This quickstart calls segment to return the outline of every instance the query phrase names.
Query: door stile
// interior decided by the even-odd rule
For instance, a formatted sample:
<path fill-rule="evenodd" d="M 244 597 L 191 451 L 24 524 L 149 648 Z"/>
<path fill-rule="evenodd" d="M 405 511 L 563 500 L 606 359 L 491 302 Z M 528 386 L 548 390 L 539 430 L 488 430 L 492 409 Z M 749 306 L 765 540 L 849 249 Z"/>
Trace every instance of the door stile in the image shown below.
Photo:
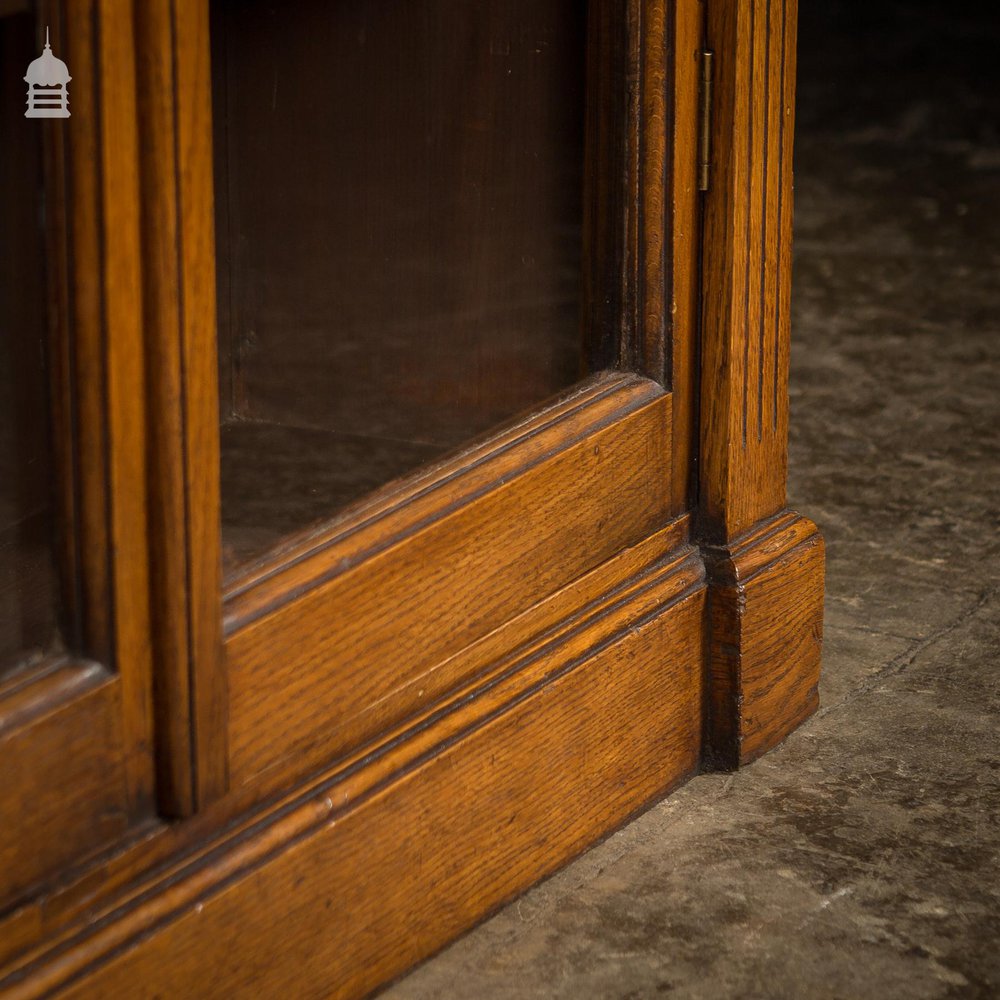
<path fill-rule="evenodd" d="M 135 4 L 137 43 L 143 57 L 139 64 L 141 169 L 143 200 L 144 320 L 150 365 L 148 376 L 151 459 L 150 477 L 156 649 L 158 752 L 161 809 L 168 815 L 186 816 L 222 795 L 227 787 L 227 689 L 222 649 L 218 410 L 216 346 L 210 84 L 207 5 L 154 0 Z"/>

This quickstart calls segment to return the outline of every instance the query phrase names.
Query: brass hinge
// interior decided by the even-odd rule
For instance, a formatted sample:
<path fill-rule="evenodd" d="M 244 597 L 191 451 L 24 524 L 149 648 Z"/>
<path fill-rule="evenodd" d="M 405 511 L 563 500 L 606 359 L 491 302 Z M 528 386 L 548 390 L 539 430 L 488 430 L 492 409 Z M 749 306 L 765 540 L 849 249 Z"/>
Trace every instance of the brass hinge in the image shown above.
<path fill-rule="evenodd" d="M 710 50 L 703 50 L 701 54 L 701 63 L 699 105 L 698 168 L 698 191 L 709 191 L 710 183 L 712 114 L 713 94 L 713 63 L 714 53 Z"/>

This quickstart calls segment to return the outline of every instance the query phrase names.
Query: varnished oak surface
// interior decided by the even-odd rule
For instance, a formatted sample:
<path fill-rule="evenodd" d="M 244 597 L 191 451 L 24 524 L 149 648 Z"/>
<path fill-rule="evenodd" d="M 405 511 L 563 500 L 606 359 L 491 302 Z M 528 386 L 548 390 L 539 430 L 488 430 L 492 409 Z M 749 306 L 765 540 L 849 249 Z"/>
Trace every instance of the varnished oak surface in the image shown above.
<path fill-rule="evenodd" d="M 63 659 L 36 668 L 0 687 L 0 899 L 7 903 L 20 899 L 36 882 L 69 864 L 93 857 L 97 850 L 123 836 L 128 826 L 128 800 L 121 752 L 121 688 L 118 679 L 96 663 L 75 663 Z"/>
<path fill-rule="evenodd" d="M 539 644 L 486 675 L 468 691 L 390 738 L 299 798 L 271 811 L 270 817 L 191 862 L 165 871 L 127 903 L 113 922 L 91 921 L 70 949 L 0 983 L 7 998 L 30 997 L 65 983 L 68 996 L 197 996 L 361 995 L 444 943 L 451 935 L 623 820 L 641 804 L 666 791 L 696 768 L 700 742 L 704 580 L 700 562 L 684 547 L 634 573 L 623 590 L 598 591 Z M 277 926 L 283 928 L 280 950 L 253 945 Z"/>
<path fill-rule="evenodd" d="M 723 541 L 748 531 L 759 520 L 774 515 L 784 506 L 787 460 L 789 322 L 792 204 L 792 150 L 797 0 L 716 1 L 707 4 L 709 42 L 717 52 L 714 86 L 711 187 L 705 199 L 702 299 L 700 503 L 704 527 L 712 541 Z"/>
<path fill-rule="evenodd" d="M 676 512 L 689 509 L 696 492 L 695 462 L 698 450 L 697 394 L 701 235 L 701 198 L 697 190 L 697 147 L 701 52 L 704 42 L 703 3 L 679 2 L 667 7 L 669 46 L 673 55 L 669 62 L 673 75 L 665 119 L 670 144 L 667 203 L 664 226 L 670 237 L 664 252 L 669 263 L 670 295 L 665 317 L 666 358 L 669 368 L 668 382 L 673 396 L 673 492 Z"/>
<path fill-rule="evenodd" d="M 709 758 L 715 765 L 733 768 L 750 762 L 780 742 L 817 708 L 823 616 L 824 545 L 814 524 L 794 512 L 787 512 L 763 524 L 731 546 L 705 550 L 710 583 L 710 631 Z"/>
<path fill-rule="evenodd" d="M 481 446 L 478 459 L 465 454 L 423 479 L 420 490 L 380 512 L 362 510 L 327 542 L 315 538 L 302 555 L 287 554 L 282 568 L 235 593 L 227 602 L 227 660 L 230 670 L 231 774 L 238 784 L 270 771 L 268 782 L 292 768 L 297 772 L 343 751 L 437 694 L 454 679 L 435 665 L 668 520 L 671 492 L 658 457 L 670 454 L 670 400 L 655 383 L 633 376 L 607 375 Z"/>
<path fill-rule="evenodd" d="M 707 5 L 707 40 L 715 52 L 711 182 L 704 203 L 700 416 L 699 527 L 710 572 L 710 676 L 708 756 L 714 764 L 733 768 L 752 759 L 780 741 L 816 708 L 822 622 L 823 542 L 811 522 L 784 511 L 787 457 L 790 261 L 796 0 L 715 0 Z"/>
<path fill-rule="evenodd" d="M 135 5 L 137 42 L 142 53 L 137 69 L 140 107 L 143 286 L 143 323 L 148 357 L 150 506 L 150 548 L 155 567 L 152 616 L 157 641 L 155 649 L 158 803 L 163 814 L 184 816 L 220 796 L 227 787 L 226 674 L 222 657 L 220 615 L 219 456 L 217 379 L 213 259 L 208 13 L 203 4 L 150 0 Z"/>
<path fill-rule="evenodd" d="M 260 809 L 274 808 L 272 799 L 262 796 L 260 786 L 243 786 L 184 822 L 146 827 L 132 844 L 110 856 L 97 867 L 86 867 L 0 918 L 0 968 L 21 952 L 45 940 L 71 940 L 80 922 L 91 923 L 101 914 L 114 909 L 121 899 L 145 892 L 162 878 L 211 853 L 221 828 L 237 842 L 260 822 Z M 689 519 L 684 516 L 633 547 L 628 548 L 451 658 L 459 667 L 458 675 L 472 679 L 449 694 L 444 704 L 463 704 L 471 693 L 491 685 L 491 679 L 562 634 L 576 630 L 588 618 L 605 616 L 605 610 L 630 592 L 643 589 L 660 575 L 683 571 L 674 583 L 682 588 L 696 583 L 704 575 L 690 545 Z M 424 731 L 426 720 L 437 713 L 442 702 L 422 710 L 407 723 L 389 732 L 374 745 L 395 746 L 406 731 Z M 372 746 L 366 746 L 346 757 L 338 771 L 351 774 L 372 754 Z M 297 795 L 328 780 L 320 772 L 309 779 Z M 370 780 L 381 780 L 381 769 Z"/>

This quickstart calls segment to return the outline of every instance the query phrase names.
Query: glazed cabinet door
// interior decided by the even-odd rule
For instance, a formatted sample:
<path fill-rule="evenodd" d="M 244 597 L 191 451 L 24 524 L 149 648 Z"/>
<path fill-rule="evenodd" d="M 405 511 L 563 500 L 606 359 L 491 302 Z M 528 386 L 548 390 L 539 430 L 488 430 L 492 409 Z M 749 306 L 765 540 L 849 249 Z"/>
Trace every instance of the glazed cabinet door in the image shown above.
<path fill-rule="evenodd" d="M 696 125 L 701 4 L 632 0 L 469 4 L 452 0 L 263 3 L 210 0 L 182 5 L 156 0 L 136 6 L 140 85 L 147 339 L 153 352 L 151 435 L 159 461 L 152 508 L 157 566 L 172 579 L 156 604 L 162 634 L 177 637 L 162 669 L 173 760 L 195 760 L 193 786 L 182 767 L 173 775 L 174 808 L 183 813 L 223 793 L 248 802 L 379 743 L 467 690 L 515 648 L 566 618 L 556 594 L 650 538 L 649 566 L 689 535 L 675 523 L 690 507 L 698 209 Z M 213 622 L 221 593 L 223 652 Z M 698 755 L 694 721 L 685 766 Z"/>
<path fill-rule="evenodd" d="M 127 838 L 156 813 L 156 771 L 145 469 L 144 370 L 138 249 L 138 179 L 130 16 L 121 5 L 73 4 L 64 14 L 20 3 L 0 5 L 0 55 L 5 83 L 0 100 L 0 587 L 0 911 L 9 912 L 40 883 Z M 25 115 L 26 108 L 65 110 L 69 93 L 69 117 Z M 57 100 L 30 93 L 39 82 L 64 91 Z M 18 945 L 17 921 L 3 948 Z"/>

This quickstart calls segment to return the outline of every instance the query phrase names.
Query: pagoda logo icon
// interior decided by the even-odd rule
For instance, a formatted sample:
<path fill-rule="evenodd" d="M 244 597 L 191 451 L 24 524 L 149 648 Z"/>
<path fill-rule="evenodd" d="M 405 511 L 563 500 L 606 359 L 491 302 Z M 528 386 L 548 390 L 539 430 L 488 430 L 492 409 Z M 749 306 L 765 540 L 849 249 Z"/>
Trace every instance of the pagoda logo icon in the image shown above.
<path fill-rule="evenodd" d="M 68 84 L 71 79 L 66 64 L 53 55 L 49 42 L 49 33 L 46 27 L 46 39 L 44 49 L 40 57 L 31 62 L 24 78 L 28 85 L 26 118 L 70 118 L 68 107 Z"/>

